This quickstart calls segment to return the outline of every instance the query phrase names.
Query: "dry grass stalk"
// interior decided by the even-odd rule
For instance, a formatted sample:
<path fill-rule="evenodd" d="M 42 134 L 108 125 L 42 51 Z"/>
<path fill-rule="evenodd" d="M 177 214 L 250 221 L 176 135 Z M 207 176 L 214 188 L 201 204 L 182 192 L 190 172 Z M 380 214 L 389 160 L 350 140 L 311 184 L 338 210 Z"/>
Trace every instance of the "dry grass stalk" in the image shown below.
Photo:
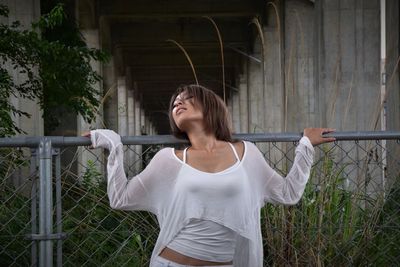
<path fill-rule="evenodd" d="M 377 129 L 381 115 L 380 115 L 383 109 L 387 99 L 388 95 L 388 94 L 391 90 L 391 88 L 389 85 L 392 83 L 396 73 L 399 66 L 400 60 L 400 55 L 397 60 L 396 64 L 393 70 L 389 80 L 386 84 L 386 89 L 383 99 L 377 99 L 379 100 L 378 104 L 379 108 L 378 108 L 374 117 L 375 117 L 375 119 L 372 123 L 372 129 L 375 130 Z"/>
<path fill-rule="evenodd" d="M 195 79 L 197 85 L 199 85 L 195 69 L 192 61 L 190 57 L 186 51 L 183 46 L 182 46 L 177 42 L 175 40 L 169 39 L 165 41 L 170 42 L 171 42 L 175 44 L 175 45 L 179 47 L 184 54 L 190 65 Z"/>
<path fill-rule="evenodd" d="M 213 25 L 217 33 L 218 38 L 220 46 L 221 59 L 222 69 L 222 76 L 223 94 L 223 99 L 226 104 L 226 95 L 225 76 L 225 69 L 224 58 L 223 43 L 221 34 L 217 25 L 214 20 L 210 17 L 208 16 L 204 16 L 204 18 L 208 19 Z"/>

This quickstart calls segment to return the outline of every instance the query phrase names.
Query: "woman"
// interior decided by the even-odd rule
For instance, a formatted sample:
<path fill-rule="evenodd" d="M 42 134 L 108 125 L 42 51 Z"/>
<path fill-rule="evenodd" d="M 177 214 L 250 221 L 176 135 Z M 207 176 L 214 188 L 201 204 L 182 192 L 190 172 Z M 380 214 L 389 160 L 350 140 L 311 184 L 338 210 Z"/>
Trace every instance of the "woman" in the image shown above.
<path fill-rule="evenodd" d="M 160 227 L 160 233 L 151 257 L 150 267 L 169 266 L 212 266 L 261 267 L 263 262 L 263 251 L 260 221 L 260 210 L 266 202 L 285 204 L 294 204 L 299 201 L 309 176 L 314 154 L 313 146 L 326 142 L 334 141 L 334 138 L 326 138 L 321 135 L 334 129 L 314 128 L 306 128 L 297 148 L 294 163 L 287 177 L 283 178 L 270 167 L 254 144 L 243 141 L 232 142 L 232 139 L 227 109 L 223 101 L 212 91 L 198 85 L 180 86 L 171 99 L 169 111 L 171 128 L 175 136 L 188 139 L 190 144 L 184 151 L 165 148 L 158 152 L 142 172 L 128 181 L 125 175 L 123 165 L 123 150 L 119 135 L 109 130 L 94 130 L 89 133 L 94 148 L 101 147 L 110 150 L 107 169 L 108 175 L 108 194 L 112 208 L 128 210 L 146 210 L 156 214 Z"/>

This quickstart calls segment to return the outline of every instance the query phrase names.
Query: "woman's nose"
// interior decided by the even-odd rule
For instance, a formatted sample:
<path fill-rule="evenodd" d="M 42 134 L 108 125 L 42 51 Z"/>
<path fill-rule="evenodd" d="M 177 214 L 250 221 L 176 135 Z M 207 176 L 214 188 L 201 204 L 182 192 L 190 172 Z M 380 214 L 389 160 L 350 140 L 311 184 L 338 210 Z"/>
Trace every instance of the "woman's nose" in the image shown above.
<path fill-rule="evenodd" d="M 175 105 L 178 106 L 183 104 L 183 101 L 181 99 L 178 99 L 175 101 Z"/>

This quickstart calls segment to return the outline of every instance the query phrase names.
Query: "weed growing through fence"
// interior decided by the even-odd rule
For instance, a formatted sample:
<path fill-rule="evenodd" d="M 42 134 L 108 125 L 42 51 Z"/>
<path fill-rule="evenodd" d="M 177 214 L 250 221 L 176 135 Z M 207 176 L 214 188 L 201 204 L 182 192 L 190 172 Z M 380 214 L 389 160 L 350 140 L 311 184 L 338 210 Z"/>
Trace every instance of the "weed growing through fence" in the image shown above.
<path fill-rule="evenodd" d="M 68 238 L 65 240 L 63 252 L 65 260 L 65 266 L 99 265 L 106 266 L 121 266 L 126 265 L 139 267 L 144 266 L 148 263 L 158 230 L 153 215 L 143 212 L 128 212 L 112 210 L 108 203 L 106 183 L 93 162 L 88 161 L 86 171 L 82 177 L 82 182 L 77 184 L 75 179 L 65 179 L 63 186 L 63 213 L 64 211 L 63 231 L 68 233 Z"/>
<path fill-rule="evenodd" d="M 262 219 L 264 243 L 265 262 L 270 266 L 363 266 L 367 265 L 380 266 L 388 264 L 398 257 L 399 247 L 392 245 L 397 243 L 394 238 L 400 238 L 398 227 L 400 218 L 398 214 L 399 203 L 397 199 L 400 193 L 398 184 L 393 188 L 384 203 L 383 194 L 371 196 L 367 194 L 360 188 L 350 191 L 343 186 L 346 178 L 344 172 L 346 165 L 334 166 L 334 150 L 325 150 L 322 158 L 319 162 L 321 168 L 314 166 L 311 173 L 310 181 L 306 187 L 303 197 L 297 205 L 288 207 L 276 206 L 268 204 L 262 211 Z M 389 250 L 390 258 L 386 257 L 387 251 L 384 246 L 392 246 Z M 317 185 L 312 181 L 320 181 Z"/>
<path fill-rule="evenodd" d="M 17 261 L 20 266 L 29 266 L 31 261 L 29 253 L 25 253 L 29 249 L 31 242 L 26 236 L 30 231 L 30 223 L 31 219 L 30 212 L 30 201 L 29 194 L 26 190 L 34 179 L 30 177 L 22 182 L 18 183 L 12 180 L 21 175 L 19 172 L 20 169 L 29 165 L 29 160 L 23 155 L 23 151 L 19 149 L 5 148 L 0 148 L 0 262 L 2 266 L 10 266 Z M 20 181 L 23 179 L 17 179 Z"/>

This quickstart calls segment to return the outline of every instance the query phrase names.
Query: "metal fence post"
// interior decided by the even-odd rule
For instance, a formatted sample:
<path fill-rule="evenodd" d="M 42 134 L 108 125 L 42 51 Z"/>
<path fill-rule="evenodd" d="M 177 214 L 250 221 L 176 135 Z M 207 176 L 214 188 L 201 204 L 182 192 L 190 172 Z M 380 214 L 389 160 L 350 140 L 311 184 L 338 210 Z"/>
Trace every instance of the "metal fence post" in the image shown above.
<path fill-rule="evenodd" d="M 62 265 L 62 243 L 63 241 L 61 235 L 63 234 L 62 231 L 62 195 L 61 174 L 60 148 L 55 148 L 54 151 L 54 155 L 56 156 L 55 161 L 55 165 L 56 171 L 55 169 L 56 181 L 56 227 L 57 233 L 59 237 L 57 241 L 57 267 L 61 267 Z"/>
<path fill-rule="evenodd" d="M 40 140 L 39 149 L 39 156 L 40 160 L 39 169 L 40 173 L 39 202 L 39 230 L 42 237 L 40 241 L 39 252 L 39 266 L 44 267 L 51 267 L 53 262 L 52 240 L 49 238 L 52 233 L 52 226 L 53 222 L 52 217 L 52 173 L 52 147 L 51 140 L 45 137 Z"/>
<path fill-rule="evenodd" d="M 37 166 L 37 162 L 38 152 L 37 148 L 35 149 L 31 149 L 30 173 L 30 174 L 32 178 L 31 201 L 31 232 L 32 236 L 36 234 L 37 232 L 37 195 L 38 191 L 37 188 L 38 182 L 36 170 Z M 32 240 L 31 247 L 31 266 L 34 267 L 38 266 L 37 247 L 37 240 Z"/>

